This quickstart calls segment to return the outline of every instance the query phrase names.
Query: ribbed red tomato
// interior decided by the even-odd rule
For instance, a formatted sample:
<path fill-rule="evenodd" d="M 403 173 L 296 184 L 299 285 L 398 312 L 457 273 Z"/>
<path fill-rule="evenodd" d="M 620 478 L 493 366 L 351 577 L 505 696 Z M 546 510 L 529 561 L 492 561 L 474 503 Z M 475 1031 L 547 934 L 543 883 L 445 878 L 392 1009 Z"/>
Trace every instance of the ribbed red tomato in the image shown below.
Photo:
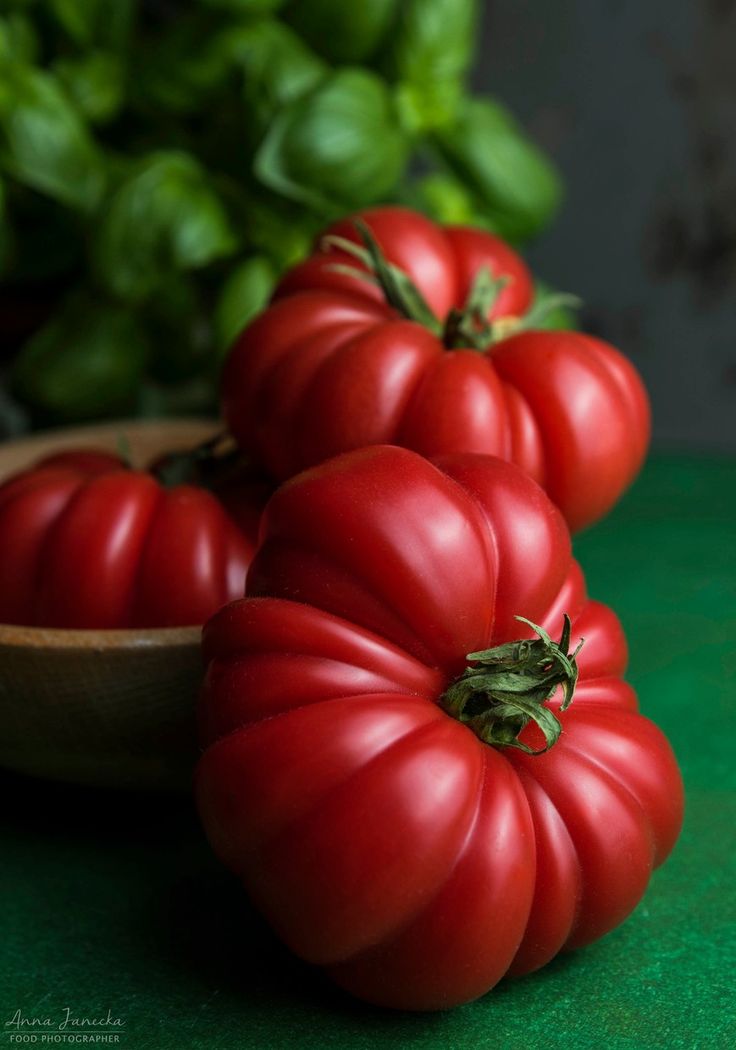
<path fill-rule="evenodd" d="M 246 570 L 255 548 L 257 519 L 265 499 L 258 485 L 242 490 L 234 519 L 212 493 L 189 483 L 166 488 L 150 473 L 128 469 L 120 458 L 109 453 L 83 449 L 56 453 L 0 484 L 0 622 L 66 628 L 109 628 L 199 625 L 225 602 L 243 594 Z"/>
<path fill-rule="evenodd" d="M 362 238 L 352 220 L 342 220 L 319 240 L 314 254 L 284 277 L 271 306 L 243 332 L 235 344 L 224 369 L 222 403 L 228 425 L 243 448 L 280 480 L 340 452 L 376 443 L 400 444 L 428 456 L 464 451 L 492 454 L 516 463 L 545 488 L 574 531 L 596 520 L 609 510 L 639 471 L 649 440 L 649 406 L 639 374 L 624 356 L 602 340 L 575 332 L 521 330 L 531 322 L 532 282 L 523 260 L 500 239 L 484 231 L 460 227 L 443 228 L 406 209 L 386 206 L 359 215 L 395 270 L 387 274 L 366 247 L 357 260 L 350 253 Z M 368 264 L 381 273 L 378 284 L 365 279 Z"/>
<path fill-rule="evenodd" d="M 247 597 L 224 608 L 204 627 L 204 651 L 208 666 L 201 706 L 203 754 L 197 773 L 197 802 L 210 842 L 222 861 L 241 877 L 252 899 L 291 948 L 356 995 L 378 1004 L 411 1009 L 443 1008 L 481 996 L 503 976 L 534 971 L 562 950 L 586 945 L 619 924 L 639 902 L 654 867 L 664 860 L 679 835 L 683 788 L 675 760 L 662 732 L 638 713 L 635 695 L 623 679 L 627 643 L 612 610 L 588 598 L 562 518 L 539 487 L 515 467 L 495 458 L 460 453 L 430 463 L 408 450 L 378 446 L 343 455 L 284 484 L 266 508 L 260 547 L 248 576 Z M 557 636 L 566 611 L 572 620 L 572 639 L 586 638 L 577 660 L 580 680 L 568 709 L 542 676 L 567 666 L 559 681 L 572 689 L 575 659 L 542 642 L 505 645 L 536 634 L 517 614 Z M 563 727 L 558 740 L 541 732 L 537 720 Z"/>

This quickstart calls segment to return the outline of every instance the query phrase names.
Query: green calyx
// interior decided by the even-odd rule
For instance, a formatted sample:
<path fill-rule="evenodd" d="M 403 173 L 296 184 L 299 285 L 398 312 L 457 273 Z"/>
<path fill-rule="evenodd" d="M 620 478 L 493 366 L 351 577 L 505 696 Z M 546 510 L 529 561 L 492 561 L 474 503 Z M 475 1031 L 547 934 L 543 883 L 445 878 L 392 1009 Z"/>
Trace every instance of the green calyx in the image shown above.
<path fill-rule="evenodd" d="M 499 321 L 492 322 L 488 320 L 489 314 L 502 289 L 509 283 L 510 278 L 506 277 L 494 278 L 489 268 L 485 265 L 477 273 L 470 289 L 464 305 L 461 309 L 453 309 L 449 312 L 445 326 L 443 341 L 447 349 L 468 348 L 484 351 L 497 341 L 501 325 L 511 320 L 518 322 L 518 318 L 504 318 Z"/>
<path fill-rule="evenodd" d="M 569 654 L 571 627 L 570 618 L 566 614 L 559 643 L 553 641 L 547 632 L 522 616 L 515 616 L 517 620 L 530 626 L 538 635 L 537 639 L 513 641 L 484 651 L 467 654 L 467 660 L 472 664 L 449 687 L 438 701 L 445 711 L 467 726 L 484 742 L 493 746 L 512 747 L 532 755 L 546 753 L 557 741 L 562 731 L 559 719 L 545 704 L 561 686 L 563 695 L 560 711 L 566 710 L 572 701 L 578 676 L 576 657 L 583 644 L 582 639 L 574 652 Z M 517 738 L 531 720 L 537 724 L 545 737 L 545 746 L 535 751 Z"/>
<path fill-rule="evenodd" d="M 203 488 L 211 488 L 220 480 L 225 470 L 229 470 L 239 456 L 232 441 L 224 431 L 192 448 L 169 453 L 158 460 L 150 471 L 164 488 L 172 488 L 182 484 L 194 484 Z"/>
<path fill-rule="evenodd" d="M 378 285 L 382 290 L 387 302 L 404 317 L 422 324 L 439 337 L 442 333 L 442 326 L 419 290 L 404 271 L 387 261 L 369 227 L 359 218 L 352 222 L 363 243 L 363 247 L 343 237 L 331 235 L 324 238 L 322 244 L 327 249 L 333 247 L 345 252 L 363 264 L 365 269 L 335 263 L 331 269 Z"/>
<path fill-rule="evenodd" d="M 494 344 L 514 334 L 539 327 L 548 315 L 560 307 L 578 307 L 582 304 L 577 297 L 566 294 L 549 296 L 522 317 L 508 316 L 489 320 L 489 316 L 499 295 L 511 278 L 507 276 L 494 277 L 486 265 L 478 271 L 462 307 L 451 309 L 444 323 L 438 319 L 415 284 L 405 272 L 387 260 L 369 227 L 362 219 L 354 219 L 353 224 L 362 241 L 362 245 L 337 235 L 327 235 L 321 243 L 325 251 L 334 248 L 344 252 L 362 264 L 362 268 L 336 262 L 329 269 L 375 284 L 382 290 L 386 301 L 404 318 L 421 324 L 438 337 L 447 349 L 465 348 L 485 352 Z"/>

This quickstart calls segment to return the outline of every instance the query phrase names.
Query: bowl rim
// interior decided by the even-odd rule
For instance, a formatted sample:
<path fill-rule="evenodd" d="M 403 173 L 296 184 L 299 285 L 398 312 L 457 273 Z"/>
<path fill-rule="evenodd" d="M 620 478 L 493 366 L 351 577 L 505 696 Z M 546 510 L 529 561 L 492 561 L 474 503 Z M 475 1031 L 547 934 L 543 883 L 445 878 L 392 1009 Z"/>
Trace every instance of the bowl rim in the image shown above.
<path fill-rule="evenodd" d="M 0 624 L 0 648 L 62 650 L 131 650 L 147 648 L 200 646 L 202 625 L 171 627 L 99 629 L 37 627 L 12 624 Z"/>
<path fill-rule="evenodd" d="M 0 440 L 0 462 L 6 452 L 15 453 L 27 449 L 30 454 L 47 446 L 52 448 L 60 442 L 72 444 L 77 441 L 84 447 L 94 447 L 99 442 L 107 443 L 111 450 L 115 450 L 117 439 L 123 430 L 145 437 L 164 431 L 181 438 L 193 430 L 202 435 L 222 429 L 224 425 L 216 416 L 190 415 L 159 418 L 125 418 L 58 426 L 22 434 L 12 435 Z M 0 465 L 0 477 L 3 469 Z"/>

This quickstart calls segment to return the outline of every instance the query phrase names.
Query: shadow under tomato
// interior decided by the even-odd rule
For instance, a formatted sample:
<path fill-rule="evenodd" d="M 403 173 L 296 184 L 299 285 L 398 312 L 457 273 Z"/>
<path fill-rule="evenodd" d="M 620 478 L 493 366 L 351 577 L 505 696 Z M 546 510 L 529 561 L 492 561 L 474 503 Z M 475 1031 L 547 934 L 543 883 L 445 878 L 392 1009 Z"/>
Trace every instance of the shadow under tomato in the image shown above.
<path fill-rule="evenodd" d="M 261 916 L 249 903 L 245 892 L 235 878 L 218 868 L 212 857 L 200 857 L 196 868 L 169 885 L 153 911 L 158 946 L 176 967 L 188 970 L 203 985 L 215 990 L 231 1012 L 237 1002 L 237 1012 L 252 1021 L 254 1009 L 267 1007 L 271 1017 L 281 1014 L 282 1022 L 307 1018 L 312 1026 L 317 1018 L 348 1031 L 353 1030 L 383 1032 L 390 1037 L 392 1031 L 405 1037 L 408 1030 L 418 1033 L 442 1024 L 442 1014 L 411 1014 L 375 1007 L 357 1000 L 333 984 L 321 970 L 298 959 L 281 943 Z"/>

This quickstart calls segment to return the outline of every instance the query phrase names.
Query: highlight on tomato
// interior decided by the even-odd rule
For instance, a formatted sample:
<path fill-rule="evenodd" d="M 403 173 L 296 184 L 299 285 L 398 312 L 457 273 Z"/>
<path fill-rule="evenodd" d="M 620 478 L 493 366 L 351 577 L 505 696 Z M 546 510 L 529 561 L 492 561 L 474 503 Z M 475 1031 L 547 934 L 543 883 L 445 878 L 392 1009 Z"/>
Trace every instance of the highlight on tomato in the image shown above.
<path fill-rule="evenodd" d="M 0 623 L 66 628 L 116 629 L 200 625 L 227 601 L 243 595 L 246 571 L 254 552 L 260 515 L 270 489 L 260 477 L 241 467 L 213 473 L 205 489 L 199 466 L 208 453 L 207 445 L 191 451 L 163 457 L 147 471 L 130 469 L 121 456 L 92 449 L 66 449 L 52 454 L 0 484 Z"/>
<path fill-rule="evenodd" d="M 660 730 L 638 712 L 635 693 L 623 678 L 628 652 L 620 623 L 612 610 L 588 597 L 563 519 L 544 492 L 515 465 L 477 454 L 453 453 L 429 462 L 407 449 L 373 446 L 337 457 L 290 480 L 277 491 L 264 512 L 260 545 L 248 574 L 246 597 L 220 610 L 204 628 L 205 677 L 200 712 L 202 756 L 195 781 L 199 812 L 213 849 L 290 948 L 358 997 L 383 1006 L 418 1010 L 443 1009 L 487 993 L 503 976 L 517 976 L 541 968 L 558 953 L 590 944 L 620 924 L 640 901 L 654 869 L 669 855 L 681 828 L 682 782 L 673 753 Z"/>
<path fill-rule="evenodd" d="M 536 330 L 543 318 L 533 306 L 533 282 L 524 261 L 498 237 L 479 229 L 437 225 L 424 216 L 401 207 L 379 207 L 336 223 L 318 239 L 313 255 L 287 273 L 276 290 L 273 303 L 246 328 L 234 344 L 224 369 L 221 398 L 226 421 L 242 448 L 281 480 L 338 453 L 377 443 L 400 444 L 429 457 L 458 451 L 491 454 L 516 463 L 547 490 L 574 532 L 607 514 L 639 471 L 649 442 L 649 404 L 637 370 L 618 350 L 603 341 L 578 332 Z"/>

